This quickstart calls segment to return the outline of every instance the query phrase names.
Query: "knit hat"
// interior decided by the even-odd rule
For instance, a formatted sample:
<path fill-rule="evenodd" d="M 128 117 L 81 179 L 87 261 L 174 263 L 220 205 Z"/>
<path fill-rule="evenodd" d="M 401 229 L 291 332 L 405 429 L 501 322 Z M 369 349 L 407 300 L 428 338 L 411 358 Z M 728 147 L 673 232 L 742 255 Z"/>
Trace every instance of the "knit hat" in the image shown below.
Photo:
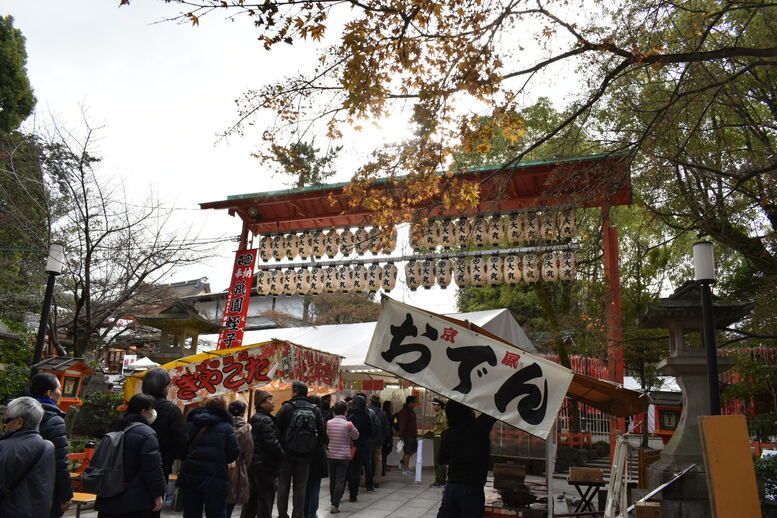
<path fill-rule="evenodd" d="M 269 391 L 263 390 L 257 390 L 255 393 L 255 405 L 257 408 L 265 401 L 274 396 Z"/>

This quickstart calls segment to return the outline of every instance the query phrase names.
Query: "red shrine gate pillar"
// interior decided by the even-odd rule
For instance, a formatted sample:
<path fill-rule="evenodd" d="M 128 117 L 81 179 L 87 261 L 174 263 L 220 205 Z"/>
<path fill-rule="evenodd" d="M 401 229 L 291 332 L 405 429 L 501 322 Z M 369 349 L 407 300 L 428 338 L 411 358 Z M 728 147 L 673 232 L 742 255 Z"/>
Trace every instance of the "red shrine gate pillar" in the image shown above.
<path fill-rule="evenodd" d="M 624 381 L 624 364 L 622 338 L 623 338 L 618 245 L 618 229 L 609 225 L 609 207 L 602 207 L 603 221 L 603 243 L 604 269 L 608 298 L 605 310 L 607 341 L 607 353 L 608 379 L 622 385 Z M 625 418 L 610 417 L 610 458 L 613 459 L 616 440 L 616 431 L 625 432 Z"/>

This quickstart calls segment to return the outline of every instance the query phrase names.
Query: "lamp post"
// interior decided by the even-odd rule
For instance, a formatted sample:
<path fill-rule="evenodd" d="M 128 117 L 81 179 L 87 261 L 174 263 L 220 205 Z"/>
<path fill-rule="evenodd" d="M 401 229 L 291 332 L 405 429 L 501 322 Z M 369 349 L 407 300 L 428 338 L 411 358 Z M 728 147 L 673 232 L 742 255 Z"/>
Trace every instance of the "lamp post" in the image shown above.
<path fill-rule="evenodd" d="M 54 243 L 50 245 L 49 253 L 46 265 L 46 271 L 48 275 L 47 285 L 44 298 L 33 361 L 33 366 L 41 361 L 42 352 L 46 333 L 56 276 L 61 274 L 64 263 L 64 246 L 61 244 Z M 33 376 L 35 373 L 35 369 L 33 369 Z"/>
<path fill-rule="evenodd" d="M 703 324 L 703 337 L 707 360 L 707 371 L 710 407 L 710 415 L 720 415 L 720 398 L 718 376 L 717 355 L 711 286 L 716 280 L 715 273 L 713 243 L 707 241 L 700 241 L 693 244 L 693 249 L 695 280 L 701 286 L 701 297 Z"/>

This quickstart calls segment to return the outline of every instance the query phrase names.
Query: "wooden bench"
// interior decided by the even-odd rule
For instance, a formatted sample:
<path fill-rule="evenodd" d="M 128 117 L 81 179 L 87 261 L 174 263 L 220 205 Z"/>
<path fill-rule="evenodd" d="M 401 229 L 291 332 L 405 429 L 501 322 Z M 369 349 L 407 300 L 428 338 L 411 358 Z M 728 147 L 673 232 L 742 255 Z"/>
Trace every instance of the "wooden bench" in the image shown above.
<path fill-rule="evenodd" d="M 82 507 L 89 504 L 93 504 L 96 500 L 97 495 L 89 493 L 74 492 L 71 502 L 76 505 L 76 518 L 79 518 Z"/>

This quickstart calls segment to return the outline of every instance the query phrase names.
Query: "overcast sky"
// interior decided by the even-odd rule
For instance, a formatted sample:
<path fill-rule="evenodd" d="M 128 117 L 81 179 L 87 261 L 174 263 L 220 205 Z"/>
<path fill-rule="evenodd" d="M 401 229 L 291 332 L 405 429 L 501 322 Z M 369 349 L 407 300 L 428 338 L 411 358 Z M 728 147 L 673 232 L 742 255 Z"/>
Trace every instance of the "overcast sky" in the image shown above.
<path fill-rule="evenodd" d="M 83 129 L 81 113 L 82 106 L 91 125 L 100 128 L 94 153 L 103 158 L 102 172 L 122 179 L 136 200 L 153 190 L 167 206 L 176 206 L 179 226 L 193 224 L 205 238 L 239 235 L 240 222 L 223 211 L 199 211 L 197 203 L 223 199 L 229 195 L 285 188 L 289 179 L 269 175 L 266 167 L 250 155 L 260 131 L 217 144 L 217 135 L 237 119 L 234 100 L 244 91 L 307 68 L 312 62 L 313 46 L 297 45 L 264 52 L 248 19 L 229 23 L 216 14 L 202 20 L 199 27 L 168 22 L 155 23 L 179 13 L 178 7 L 158 1 L 134 1 L 130 7 L 118 7 L 118 0 L 3 0 L 0 14 L 11 14 L 26 38 L 28 73 L 38 101 L 35 117 L 28 120 L 23 128 L 32 130 L 51 116 L 77 133 Z M 171 281 L 208 277 L 213 290 L 226 289 L 236 244 L 225 244 L 211 262 L 176 272 Z M 433 311 L 455 311 L 454 289 L 409 292 L 400 281 L 391 296 Z M 361 149 L 357 142 L 347 141 L 335 181 L 345 181 L 350 177 Z M 405 128 L 401 119 L 358 137 L 375 143 L 375 139 L 401 138 Z"/>

